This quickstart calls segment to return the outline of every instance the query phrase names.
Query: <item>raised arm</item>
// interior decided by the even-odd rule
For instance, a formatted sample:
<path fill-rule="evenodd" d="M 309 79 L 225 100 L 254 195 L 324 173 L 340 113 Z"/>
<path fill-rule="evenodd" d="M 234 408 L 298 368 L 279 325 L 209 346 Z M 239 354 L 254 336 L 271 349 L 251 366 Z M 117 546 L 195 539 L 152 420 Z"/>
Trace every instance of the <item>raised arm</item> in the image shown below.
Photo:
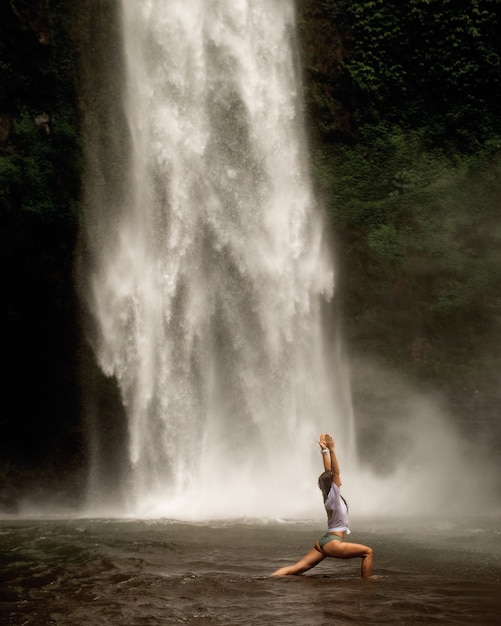
<path fill-rule="evenodd" d="M 321 434 L 319 438 L 319 443 L 321 450 L 324 468 L 324 471 L 331 471 L 331 458 L 329 448 L 328 448 L 326 439 L 327 435 Z"/>
<path fill-rule="evenodd" d="M 329 470 L 332 471 L 333 477 L 333 483 L 339 487 L 341 486 L 340 471 L 339 465 L 336 454 L 334 448 L 334 440 L 330 435 L 326 434 L 325 437 L 325 444 L 329 452 Z M 322 452 L 324 459 L 324 468 L 326 463 L 325 458 L 326 454 Z"/>

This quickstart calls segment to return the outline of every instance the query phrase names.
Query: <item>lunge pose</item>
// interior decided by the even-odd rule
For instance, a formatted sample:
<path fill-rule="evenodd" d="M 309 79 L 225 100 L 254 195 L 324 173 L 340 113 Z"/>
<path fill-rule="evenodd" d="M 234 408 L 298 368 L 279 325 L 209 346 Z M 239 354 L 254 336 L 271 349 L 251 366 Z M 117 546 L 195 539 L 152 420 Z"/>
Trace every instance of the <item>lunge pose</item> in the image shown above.
<path fill-rule="evenodd" d="M 371 575 L 373 554 L 372 548 L 364 545 L 345 542 L 344 536 L 350 533 L 349 526 L 348 508 L 344 499 L 340 493 L 341 482 L 339 465 L 334 449 L 334 442 L 331 436 L 327 434 L 322 434 L 319 439 L 319 443 L 323 459 L 324 471 L 319 478 L 318 483 L 322 492 L 328 520 L 328 531 L 315 544 L 314 548 L 295 564 L 281 568 L 274 572 L 272 576 L 298 575 L 307 571 L 315 566 L 327 557 L 344 559 L 361 558 L 361 576 L 368 579 Z"/>

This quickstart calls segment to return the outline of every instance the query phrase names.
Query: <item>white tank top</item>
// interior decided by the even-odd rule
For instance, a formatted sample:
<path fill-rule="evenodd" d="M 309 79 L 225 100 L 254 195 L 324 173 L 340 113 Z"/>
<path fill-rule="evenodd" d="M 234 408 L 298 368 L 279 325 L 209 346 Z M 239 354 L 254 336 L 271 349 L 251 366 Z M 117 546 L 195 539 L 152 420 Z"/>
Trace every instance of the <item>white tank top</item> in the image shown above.
<path fill-rule="evenodd" d="M 341 497 L 339 487 L 333 483 L 332 484 L 325 505 L 328 521 L 328 532 L 339 531 L 347 532 L 345 533 L 350 535 L 349 524 L 349 520 L 348 511 L 345 503 Z"/>

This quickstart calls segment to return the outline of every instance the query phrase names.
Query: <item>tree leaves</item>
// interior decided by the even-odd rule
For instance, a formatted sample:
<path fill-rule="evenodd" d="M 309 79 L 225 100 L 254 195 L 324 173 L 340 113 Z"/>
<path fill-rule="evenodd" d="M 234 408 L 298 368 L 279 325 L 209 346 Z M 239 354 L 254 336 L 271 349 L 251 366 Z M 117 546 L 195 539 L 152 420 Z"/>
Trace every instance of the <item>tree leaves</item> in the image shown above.
<path fill-rule="evenodd" d="M 337 234 L 341 298 L 345 308 L 345 324 L 353 350 L 372 350 L 409 368 L 423 378 L 451 371 L 447 364 L 463 347 L 471 366 L 496 362 L 497 346 L 501 346 L 501 313 L 498 294 L 501 281 L 501 243 L 499 222 L 501 122 L 500 106 L 501 4 L 492 0 L 387 0 L 357 1 L 333 0 L 314 3 L 301 2 L 303 35 L 324 30 L 332 38 L 305 42 L 303 49 L 307 80 L 306 88 L 313 144 L 313 172 Z M 416 362 L 411 355 L 416 335 L 427 344 L 426 356 Z M 309 54 L 317 41 L 323 41 L 324 63 L 319 72 L 318 53 Z"/>

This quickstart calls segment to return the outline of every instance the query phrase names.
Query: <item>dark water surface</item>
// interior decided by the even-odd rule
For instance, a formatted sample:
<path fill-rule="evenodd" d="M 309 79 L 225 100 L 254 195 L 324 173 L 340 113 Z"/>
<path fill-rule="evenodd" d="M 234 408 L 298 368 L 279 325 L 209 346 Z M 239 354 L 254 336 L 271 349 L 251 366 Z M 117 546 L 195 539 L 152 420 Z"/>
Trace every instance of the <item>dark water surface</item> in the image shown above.
<path fill-rule="evenodd" d="M 351 540 L 373 546 L 375 552 L 374 573 L 382 576 L 378 580 L 364 581 L 359 578 L 359 560 L 343 561 L 328 559 L 302 577 L 272 578 L 268 575 L 279 566 L 294 562 L 308 550 L 323 531 L 322 522 L 221 522 L 192 524 L 160 520 L 4 520 L 0 521 L 0 625 L 135 625 L 178 624 L 235 626 L 241 624 L 257 625 L 440 624 L 501 624 L 501 528 L 498 519 L 435 520 L 431 522 L 357 520 Z"/>

